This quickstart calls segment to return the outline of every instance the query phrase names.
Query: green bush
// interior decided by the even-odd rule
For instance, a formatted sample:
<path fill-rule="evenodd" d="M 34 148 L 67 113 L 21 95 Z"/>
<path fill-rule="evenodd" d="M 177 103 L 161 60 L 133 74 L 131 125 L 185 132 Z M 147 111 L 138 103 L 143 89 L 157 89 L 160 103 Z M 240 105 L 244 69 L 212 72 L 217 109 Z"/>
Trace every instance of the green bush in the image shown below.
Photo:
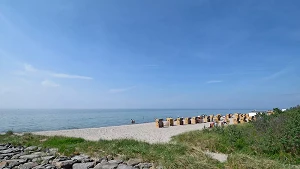
<path fill-rule="evenodd" d="M 9 130 L 4 134 L 9 135 L 13 135 L 14 134 L 12 130 Z"/>

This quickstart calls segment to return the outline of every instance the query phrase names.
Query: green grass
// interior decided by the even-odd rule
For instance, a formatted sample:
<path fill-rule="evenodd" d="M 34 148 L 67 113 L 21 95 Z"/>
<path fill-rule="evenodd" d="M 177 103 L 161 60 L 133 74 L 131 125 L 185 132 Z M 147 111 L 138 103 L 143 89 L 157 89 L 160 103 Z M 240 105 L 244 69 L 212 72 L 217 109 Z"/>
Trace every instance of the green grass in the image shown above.
<path fill-rule="evenodd" d="M 75 155 L 79 153 L 84 153 L 90 155 L 94 157 L 102 157 L 108 155 L 118 156 L 121 155 L 125 160 L 131 158 L 141 158 L 146 161 L 155 163 L 157 165 L 162 165 L 168 168 L 198 168 L 200 164 L 204 168 L 223 168 L 224 164 L 221 163 L 206 156 L 203 152 L 193 148 L 187 146 L 183 144 L 151 144 L 144 142 L 127 139 L 117 140 L 111 140 L 87 141 L 81 138 L 53 137 L 40 136 L 29 134 L 24 134 L 23 136 L 11 135 L 6 134 L 4 135 L 0 135 L 0 143 L 11 143 L 15 145 L 24 145 L 29 146 L 33 145 L 40 146 L 44 148 L 57 148 L 61 154 L 70 156 Z"/>
<path fill-rule="evenodd" d="M 126 139 L 118 140 L 113 140 L 87 141 L 81 138 L 53 137 L 40 136 L 29 134 L 25 134 L 22 136 L 12 135 L 10 134 L 0 135 L 0 143 L 11 143 L 15 145 L 24 145 L 29 146 L 33 145 L 40 146 L 44 148 L 58 148 L 60 154 L 71 156 L 80 153 L 84 153 L 96 157 L 102 157 L 108 155 L 116 156 L 121 155 L 123 159 L 127 159 L 137 157 L 149 162 L 153 162 L 157 165 L 162 165 L 168 168 L 174 169 L 181 168 L 198 169 L 200 165 L 203 168 L 211 169 L 216 168 L 283 168 L 291 168 L 288 166 L 283 164 L 276 160 L 272 160 L 265 157 L 258 158 L 254 156 L 234 153 L 230 155 L 227 163 L 221 163 L 212 159 L 204 154 L 203 150 L 217 151 L 219 149 L 215 145 L 219 138 L 217 134 L 207 130 L 203 131 L 196 131 L 183 134 L 173 138 L 172 143 L 164 144 L 151 144 L 144 142 Z M 224 149 L 224 151 L 228 152 L 232 151 L 229 149 Z M 242 128 L 242 126 L 237 126 Z"/>
<path fill-rule="evenodd" d="M 279 161 L 267 159 L 268 158 L 259 158 L 259 157 L 242 154 L 234 153 L 236 154 L 232 154 L 228 157 L 228 161 L 225 166 L 226 168 L 235 169 L 299 169 L 300 167 L 298 166 L 288 165 L 280 163 Z"/>
<path fill-rule="evenodd" d="M 285 112 L 276 113 L 270 116 L 261 116 L 256 122 L 229 126 L 224 128 L 218 127 L 220 128 L 207 129 L 200 131 L 194 131 L 186 133 L 173 137 L 173 142 L 183 144 L 189 147 L 198 147 L 203 150 L 207 150 L 229 154 L 232 153 L 238 153 L 278 161 L 281 163 L 299 165 L 300 163 L 300 107 L 296 107 L 290 109 Z"/>

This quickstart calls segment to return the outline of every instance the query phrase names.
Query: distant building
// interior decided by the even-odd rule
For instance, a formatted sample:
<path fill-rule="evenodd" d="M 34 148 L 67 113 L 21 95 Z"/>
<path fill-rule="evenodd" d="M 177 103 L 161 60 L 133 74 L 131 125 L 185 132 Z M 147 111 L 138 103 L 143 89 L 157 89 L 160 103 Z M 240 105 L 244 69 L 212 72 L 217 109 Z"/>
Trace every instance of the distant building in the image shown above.
<path fill-rule="evenodd" d="M 282 112 L 283 110 L 283 112 L 287 110 L 288 109 L 281 109 Z"/>

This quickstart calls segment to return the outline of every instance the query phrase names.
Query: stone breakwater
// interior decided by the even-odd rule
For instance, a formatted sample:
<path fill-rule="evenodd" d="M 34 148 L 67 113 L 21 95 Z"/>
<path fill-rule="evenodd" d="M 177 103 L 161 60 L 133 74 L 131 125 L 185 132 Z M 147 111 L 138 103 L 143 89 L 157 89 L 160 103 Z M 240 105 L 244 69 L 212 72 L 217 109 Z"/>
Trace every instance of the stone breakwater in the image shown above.
<path fill-rule="evenodd" d="M 153 163 L 145 163 L 140 159 L 130 159 L 125 161 L 120 158 L 116 157 L 108 156 L 101 158 L 92 158 L 84 154 L 78 155 L 72 157 L 62 156 L 58 155 L 57 149 L 43 149 L 40 147 L 32 146 L 28 147 L 22 146 L 14 146 L 10 144 L 0 144 L 0 169 L 148 169 L 153 168 Z"/>

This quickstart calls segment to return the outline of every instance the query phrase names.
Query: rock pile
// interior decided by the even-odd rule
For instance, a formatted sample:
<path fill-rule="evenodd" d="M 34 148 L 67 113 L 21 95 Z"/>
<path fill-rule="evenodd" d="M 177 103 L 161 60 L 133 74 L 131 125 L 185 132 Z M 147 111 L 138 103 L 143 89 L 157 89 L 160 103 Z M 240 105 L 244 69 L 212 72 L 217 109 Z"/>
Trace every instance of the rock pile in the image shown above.
<path fill-rule="evenodd" d="M 32 146 L 28 147 L 22 146 L 18 146 L 16 147 L 10 144 L 0 144 L 0 169 L 148 169 L 152 168 L 153 164 L 151 163 L 145 163 L 140 159 L 129 159 L 128 161 L 124 161 L 119 158 L 114 158 L 111 156 L 104 157 L 99 159 L 93 159 L 88 156 L 83 154 L 71 157 L 62 156 L 58 156 L 57 149 L 48 149 L 42 150 L 42 147 Z"/>

